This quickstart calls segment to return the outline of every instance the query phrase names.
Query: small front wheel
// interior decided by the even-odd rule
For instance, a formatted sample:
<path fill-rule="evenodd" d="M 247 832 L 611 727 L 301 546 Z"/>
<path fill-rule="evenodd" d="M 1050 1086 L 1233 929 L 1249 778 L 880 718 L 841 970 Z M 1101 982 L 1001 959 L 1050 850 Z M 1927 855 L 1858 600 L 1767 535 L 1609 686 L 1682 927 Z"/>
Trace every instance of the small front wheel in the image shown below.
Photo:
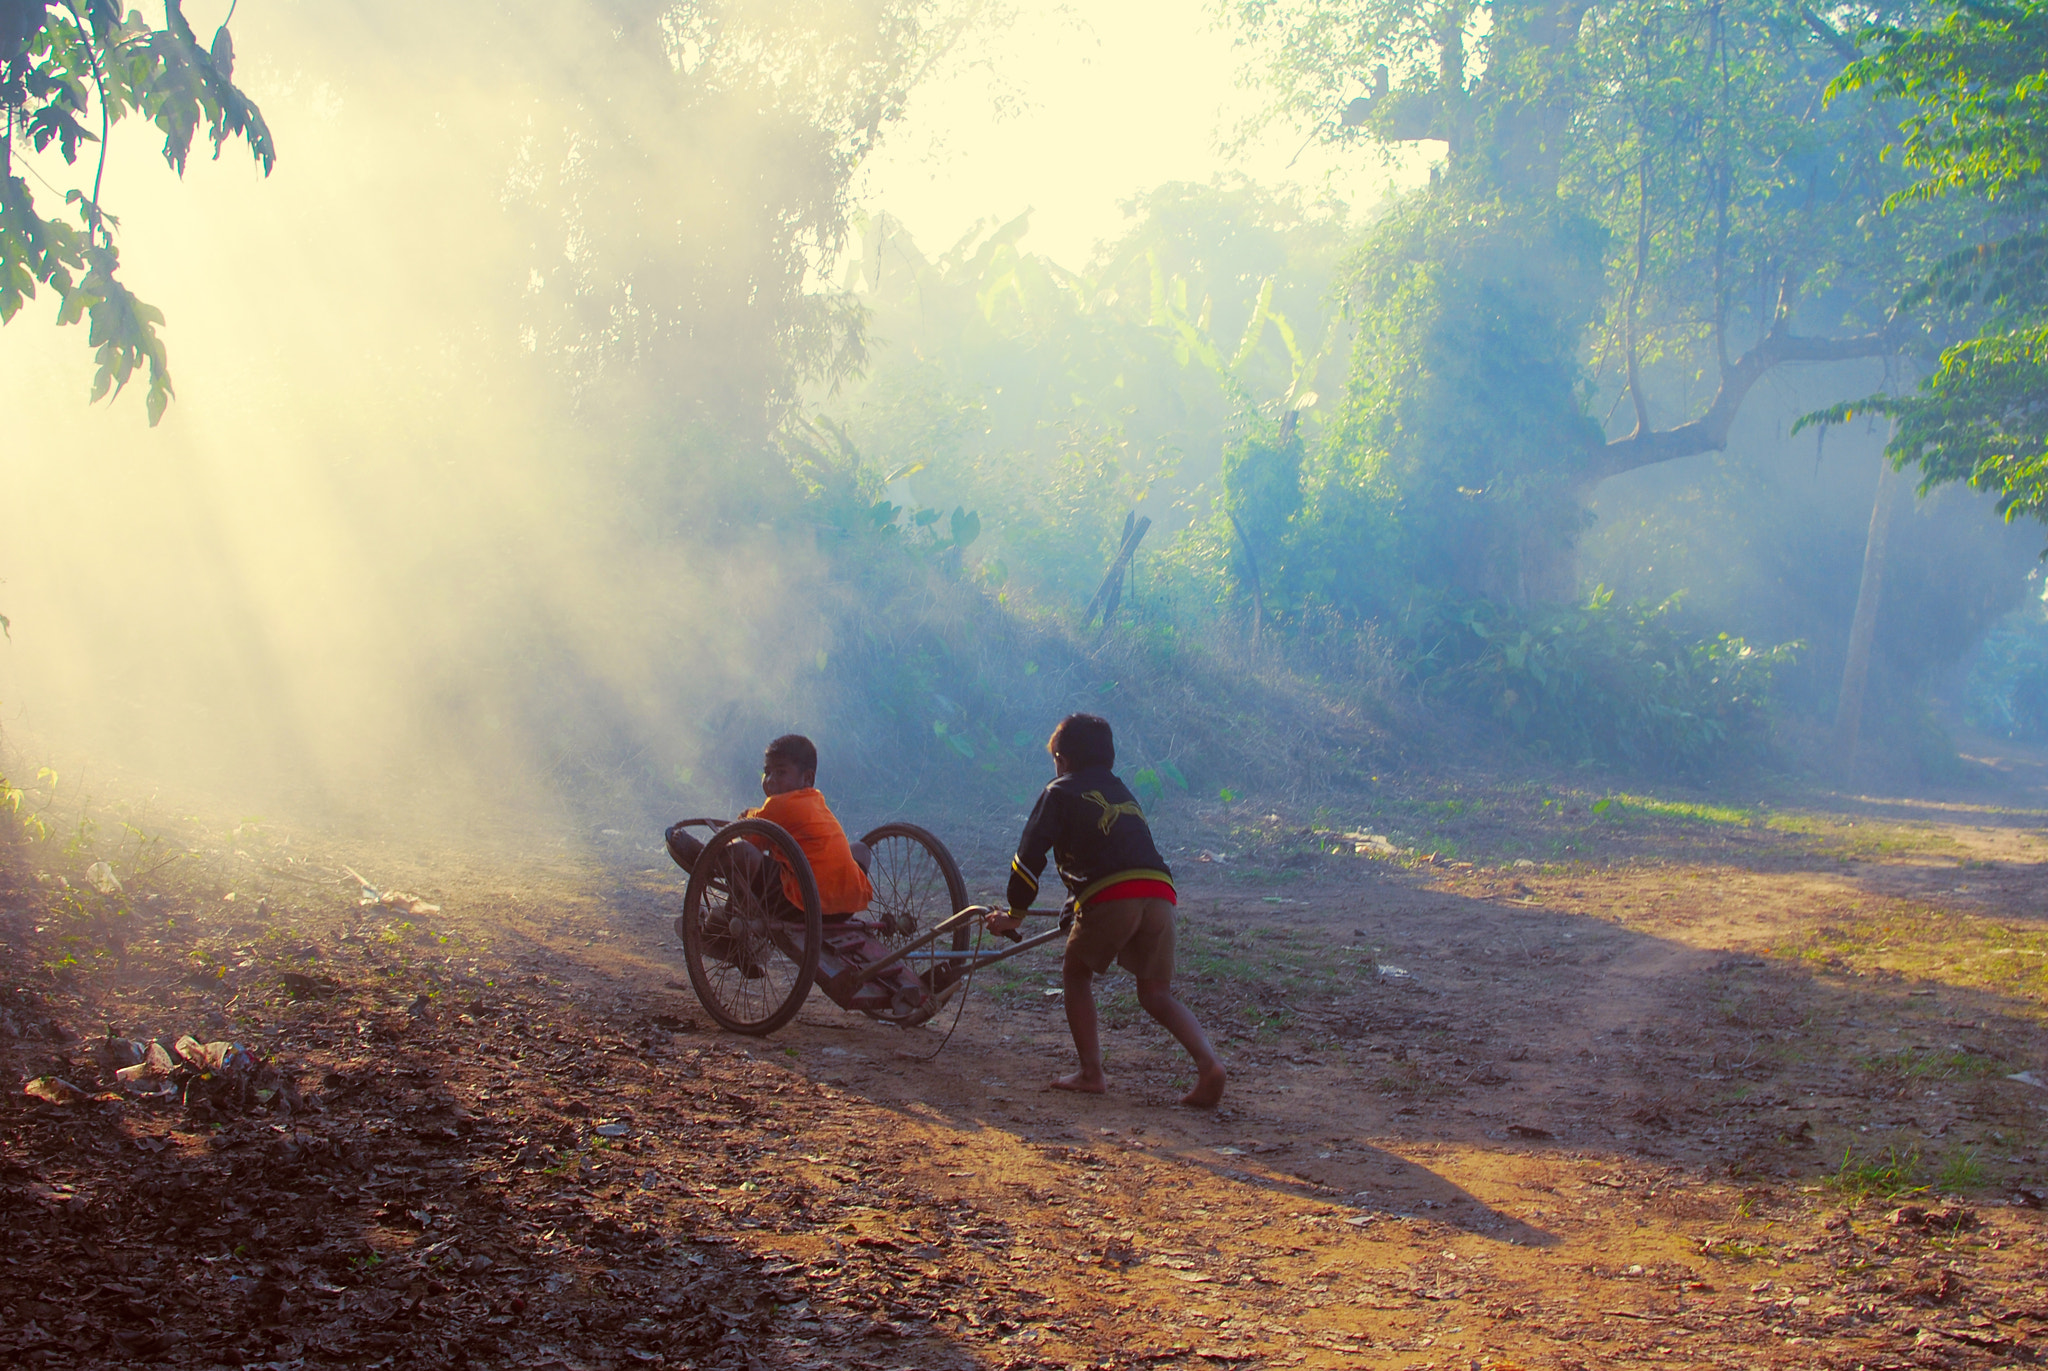
<path fill-rule="evenodd" d="M 823 941 L 822 909 L 814 877 L 802 850 L 783 828 L 767 820 L 745 819 L 726 825 L 709 838 L 694 865 L 679 922 L 690 980 L 701 1004 L 714 1020 L 730 1031 L 758 1036 L 771 1033 L 794 1018 L 814 982 Z M 750 848 L 759 859 L 735 851 L 741 844 Z M 799 900 L 792 900 L 786 887 L 793 883 Z"/>

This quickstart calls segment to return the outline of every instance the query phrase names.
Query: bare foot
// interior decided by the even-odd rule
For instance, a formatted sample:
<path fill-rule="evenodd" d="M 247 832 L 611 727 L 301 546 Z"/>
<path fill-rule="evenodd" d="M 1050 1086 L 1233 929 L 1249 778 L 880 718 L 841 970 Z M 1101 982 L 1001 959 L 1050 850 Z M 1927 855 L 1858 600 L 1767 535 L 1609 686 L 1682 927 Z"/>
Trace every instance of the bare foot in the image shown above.
<path fill-rule="evenodd" d="M 1050 1083 L 1049 1088 L 1081 1093 L 1098 1094 L 1106 1093 L 1107 1086 L 1105 1078 L 1099 1075 L 1090 1076 L 1082 1072 L 1077 1072 L 1071 1075 L 1055 1079 Z M 1217 1091 L 1220 1097 L 1221 1086 L 1219 1081 Z"/>
<path fill-rule="evenodd" d="M 1184 1106 L 1196 1108 L 1213 1108 L 1219 1104 L 1223 1094 L 1227 1076 L 1220 1065 L 1199 1074 L 1197 1084 L 1179 1103 Z"/>

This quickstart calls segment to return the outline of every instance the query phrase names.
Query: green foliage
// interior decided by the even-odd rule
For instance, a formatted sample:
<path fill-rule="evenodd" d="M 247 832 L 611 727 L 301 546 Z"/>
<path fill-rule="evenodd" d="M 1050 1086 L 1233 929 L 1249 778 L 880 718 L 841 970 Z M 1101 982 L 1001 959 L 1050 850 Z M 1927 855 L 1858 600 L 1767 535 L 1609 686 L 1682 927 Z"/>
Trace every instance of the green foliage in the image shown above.
<path fill-rule="evenodd" d="M 1968 725 L 1991 735 L 2031 742 L 2048 741 L 2048 613 L 2039 601 L 2009 615 L 1987 634 L 1972 656 L 1965 679 L 1963 713 Z"/>
<path fill-rule="evenodd" d="M 1350 310 L 1360 326 L 1349 401 L 1331 426 L 1313 424 L 1317 360 L 1281 306 L 1283 272 L 1230 274 L 1243 296 L 1195 302 L 1195 275 L 1167 274 L 1166 264 L 1200 259 L 1204 237 L 1225 238 L 1187 196 L 1166 196 L 1090 276 L 1073 275 L 1021 250 L 1022 223 L 974 237 L 933 263 L 881 225 L 868 246 L 878 336 L 912 330 L 878 351 L 872 375 L 826 407 L 799 460 L 842 547 L 939 532 L 945 507 L 982 512 L 980 564 L 934 559 L 933 568 L 1001 591 L 1018 614 L 1077 606 L 1097 585 L 1127 508 L 1168 489 L 1191 514 L 1206 485 L 1187 481 L 1169 423 L 1224 425 L 1226 402 L 1238 404 L 1237 437 L 1217 455 L 1211 517 L 1195 518 L 1149 560 L 1153 615 L 1130 634 L 1160 671 L 1188 670 L 1215 628 L 1241 611 L 1254 584 L 1282 659 L 1322 676 L 1421 687 L 1430 698 L 1500 720 L 1532 746 L 1556 755 L 1694 775 L 1763 746 L 1771 676 L 1793 649 L 1757 650 L 1736 637 L 1689 637 L 1670 622 L 1670 608 L 1622 610 L 1605 591 L 1570 609 L 1513 609 L 1533 513 L 1546 510 L 1552 546 L 1567 546 L 1581 521 L 1569 456 L 1599 437 L 1582 404 L 1585 283 L 1599 280 L 1604 239 L 1598 223 L 1563 210 L 1532 213 L 1443 191 L 1390 213 L 1351 257 Z M 910 644 L 891 632 L 892 656 L 861 656 L 866 693 L 917 722 L 901 741 L 940 763 L 1028 774 L 1036 758 L 1005 743 L 1024 684 L 961 680 L 965 624 L 938 642 Z M 1131 772 L 1148 803 L 1180 788 L 1163 765 L 1148 761 Z M 1398 624 L 1406 662 L 1374 665 L 1389 645 L 1372 621 Z M 1250 404 L 1254 383 L 1279 400 Z"/>
<path fill-rule="evenodd" d="M 1233 576 L 1240 585 L 1258 581 L 1262 593 L 1288 584 L 1290 567 L 1288 558 L 1295 520 L 1303 504 L 1301 474 L 1305 446 L 1291 423 L 1280 437 L 1265 431 L 1263 425 L 1225 450 L 1221 466 L 1222 495 L 1220 503 L 1233 532 L 1229 562 Z"/>
<path fill-rule="evenodd" d="M 1895 427 L 1886 451 L 1898 465 L 1919 464 L 1923 488 L 1959 481 L 1996 494 L 2005 518 L 2048 518 L 2048 308 L 2048 229 L 2041 222 L 2048 123 L 2041 96 L 2048 91 L 2048 5 L 2036 0 L 1993 0 L 1960 7 L 1930 28 L 1873 27 L 1862 36 L 1878 50 L 1849 67 L 1828 89 L 1831 97 L 1859 91 L 1906 104 L 1899 145 L 1901 163 L 1923 176 L 1885 201 L 1886 214 L 1960 193 L 1993 202 L 2003 213 L 1985 223 L 1991 234 L 1946 256 L 1904 297 L 1903 304 L 1932 315 L 1931 326 L 1965 320 L 1968 334 L 1945 346 L 1937 367 L 1910 396 L 1881 395 L 1828 409 L 1801 422 L 1843 423 L 1859 411 L 1888 414 Z"/>
<path fill-rule="evenodd" d="M 1133 792 L 1148 808 L 1155 808 L 1168 794 L 1168 787 L 1183 793 L 1188 790 L 1188 782 L 1178 767 L 1170 761 L 1162 761 L 1156 766 L 1140 767 L 1130 773 L 1129 784 Z"/>
<path fill-rule="evenodd" d="M 2048 71 L 2041 60 L 2048 49 L 2048 7 L 2035 0 L 1974 0 L 1925 28 L 1878 24 L 1858 37 L 1878 51 L 1851 64 L 1830 86 L 1830 99 L 1849 91 L 1864 91 L 1906 102 L 1912 107 L 1901 124 L 1900 161 L 1925 177 L 1893 196 L 1886 209 L 1959 191 L 1995 198 L 2029 200 L 2036 191 L 2048 145 L 2048 115 L 2037 98 L 2048 91 Z"/>
<path fill-rule="evenodd" d="M 1523 578 L 1534 540 L 1568 548 L 1582 521 L 1575 488 L 1585 455 L 1601 435 L 1583 409 L 1584 373 L 1577 353 L 1589 316 L 1587 294 L 1598 279 L 1602 237 L 1597 223 L 1562 210 L 1525 211 L 1499 199 L 1482 202 L 1440 188 L 1411 201 L 1383 220 L 1355 253 L 1351 286 L 1359 327 L 1347 404 L 1337 431 L 1309 472 L 1296 559 L 1310 567 L 1300 589 L 1357 612 L 1387 612 L 1410 581 L 1505 600 L 1531 599 Z"/>
<path fill-rule="evenodd" d="M 1612 592 L 1599 587 L 1582 606 L 1518 612 L 1494 602 L 1418 596 L 1402 631 L 1415 650 L 1409 668 L 1425 691 L 1498 719 L 1534 747 L 1566 762 L 1601 761 L 1682 774 L 1699 774 L 1734 755 L 1755 754 L 1767 743 L 1772 672 L 1795 656 L 1799 643 L 1760 650 L 1725 634 L 1709 638 L 1688 637 L 1669 621 L 1675 605 L 1616 607 Z"/>
<path fill-rule="evenodd" d="M 1263 62 L 1274 111 L 1334 141 L 1441 144 L 1445 160 L 1429 184 L 1400 203 L 1358 253 L 1352 300 L 1359 321 L 1350 396 L 1340 433 L 1309 479 L 1302 533 L 1316 542 L 1317 593 L 1335 604 L 1388 608 L 1412 576 L 1426 585 L 1526 604 L 1575 596 L 1571 554 L 1590 490 L 1621 470 L 1719 449 L 1748 389 L 1793 349 L 1795 319 L 1817 331 L 1862 330 L 1861 356 L 1890 346 L 1877 332 L 1913 263 L 1942 248 L 1940 215 L 1870 216 L 1899 179 L 1879 158 L 1885 131 L 1862 101 L 1824 108 L 1825 82 L 1857 54 L 1833 23 L 1858 21 L 1859 10 L 1789 10 L 1777 1 L 1628 0 L 1597 6 L 1371 0 L 1236 0 L 1224 7 Z M 1725 383 L 1704 416 L 1696 408 L 1716 371 Z"/>
<path fill-rule="evenodd" d="M 1083 272 L 1073 272 L 1026 249 L 1027 218 L 980 230 L 931 259 L 887 218 L 864 225 L 862 258 L 848 265 L 848 284 L 862 288 L 879 346 L 867 377 L 821 405 L 889 476 L 889 498 L 979 512 L 988 559 L 1001 564 L 1008 589 L 1047 605 L 1080 607 L 1099 584 L 1127 510 L 1142 503 L 1156 520 L 1143 554 L 1155 557 L 1182 527 L 1206 514 L 1227 433 L 1256 413 L 1314 415 L 1322 372 L 1341 338 L 1336 311 L 1323 299 L 1344 238 L 1340 211 L 1263 194 L 1240 179 L 1207 186 L 1169 184 L 1131 202 L 1132 228 Z"/>
<path fill-rule="evenodd" d="M 208 48 L 201 48 L 177 0 L 166 0 L 164 29 L 152 29 L 134 10 L 124 19 L 112 0 L 91 0 L 84 8 L 13 4 L 3 11 L 10 21 L 25 15 L 26 33 L 0 31 L 0 99 L 8 125 L 0 149 L 0 323 L 9 322 L 43 285 L 58 298 L 60 326 L 86 321 L 97 365 L 91 399 L 119 393 L 140 370 L 148 375 L 146 410 L 152 426 L 159 421 L 173 393 L 164 345 L 156 330 L 164 316 L 132 293 L 120 279 L 113 219 L 100 203 L 108 130 L 131 113 L 149 120 L 164 134 L 165 161 L 181 176 L 202 123 L 217 156 L 230 138 L 243 139 L 267 175 L 275 164 L 275 144 L 258 108 L 232 83 L 233 41 L 224 23 Z M 17 138 L 41 154 L 54 144 L 66 165 L 76 165 L 82 144 L 100 145 L 89 191 L 75 186 L 63 194 L 79 220 L 78 227 L 40 216 L 27 180 L 14 172 Z M 97 106 L 99 132 L 85 125 Z"/>

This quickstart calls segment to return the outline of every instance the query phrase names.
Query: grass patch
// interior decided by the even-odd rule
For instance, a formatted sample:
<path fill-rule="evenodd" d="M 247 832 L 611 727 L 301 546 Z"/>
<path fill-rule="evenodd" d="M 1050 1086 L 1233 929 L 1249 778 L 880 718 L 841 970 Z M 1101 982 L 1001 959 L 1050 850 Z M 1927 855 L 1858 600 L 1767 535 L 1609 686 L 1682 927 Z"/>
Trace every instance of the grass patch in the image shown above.
<path fill-rule="evenodd" d="M 1962 847 L 1954 838 L 1918 825 L 1857 820 L 1807 812 L 1772 812 L 1762 818 L 1762 827 L 1771 832 L 1811 840 L 1796 849 L 1806 856 L 1839 862 L 1898 856 L 1956 855 Z"/>
<path fill-rule="evenodd" d="M 1987 1174 L 1979 1159 L 1979 1149 L 1972 1149 L 1967 1152 L 1954 1152 L 1945 1157 L 1935 1181 L 1935 1188 L 1943 1192 L 1955 1193 L 1982 1189 L 1987 1183 Z"/>
<path fill-rule="evenodd" d="M 1044 993 L 1058 987 L 1060 979 L 1057 960 L 1050 965 L 1030 964 L 1028 957 L 998 963 L 975 974 L 974 993 L 987 995 L 1005 1008 L 1013 1008 L 1032 1003 L 1049 1003 L 1054 1001 Z"/>
<path fill-rule="evenodd" d="M 1755 821 L 1755 813 L 1750 810 L 1704 803 L 1660 800 L 1653 797 L 1625 794 L 1614 794 L 1592 804 L 1592 812 L 1615 820 L 1631 814 L 1640 814 L 1698 822 L 1748 827 Z"/>
<path fill-rule="evenodd" d="M 1271 1041 L 1276 1040 L 1294 1026 L 1297 1017 L 1292 1011 L 1284 1009 L 1270 1009 L 1248 1004 L 1241 1007 L 1240 1016 L 1244 1029 L 1254 1040 Z"/>
<path fill-rule="evenodd" d="M 1904 1081 L 1969 1080 L 2004 1074 L 2005 1065 L 1997 1059 L 1967 1050 L 1906 1047 L 1863 1059 L 1862 1065 L 1872 1073 Z"/>
<path fill-rule="evenodd" d="M 1721 1237 L 1717 1236 L 1700 1240 L 1701 1255 L 1717 1260 L 1746 1262 L 1758 1260 L 1770 1256 L 1772 1250 L 1768 1244 L 1744 1237 L 1736 1236 Z"/>
<path fill-rule="evenodd" d="M 2048 933 L 2022 928 L 1965 911 L 1913 906 L 1902 902 L 1885 902 L 1861 912 L 1855 909 L 1836 911 L 1833 922 L 1816 928 L 1805 938 L 1770 947 L 1769 955 L 1831 969 L 1902 977 L 1944 987 L 1993 991 L 2013 1001 L 2012 1010 L 2036 1018 L 2048 1015 Z"/>
<path fill-rule="evenodd" d="M 1418 1063 L 1404 1060 L 1389 1062 L 1387 1071 L 1372 1083 L 1372 1089 L 1382 1095 L 1415 1099 L 1431 1099 L 1455 1093 L 1456 1087 L 1437 1073 Z"/>
<path fill-rule="evenodd" d="M 1845 1150 L 1841 1163 L 1822 1182 L 1825 1187 L 1846 1200 L 1893 1199 L 1926 1192 L 1927 1187 L 1921 1179 L 1923 1169 L 1919 1150 L 1913 1147 L 1902 1153 L 1889 1146 L 1881 1156 L 1856 1157 L 1853 1144 Z"/>

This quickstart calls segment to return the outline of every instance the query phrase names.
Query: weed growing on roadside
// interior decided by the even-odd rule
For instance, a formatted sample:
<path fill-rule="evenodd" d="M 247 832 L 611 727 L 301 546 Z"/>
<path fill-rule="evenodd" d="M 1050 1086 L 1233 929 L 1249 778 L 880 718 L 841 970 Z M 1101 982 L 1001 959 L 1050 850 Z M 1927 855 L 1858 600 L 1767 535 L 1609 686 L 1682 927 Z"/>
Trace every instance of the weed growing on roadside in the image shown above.
<path fill-rule="evenodd" d="M 1903 1154 L 1888 1146 L 1883 1155 L 1857 1159 L 1852 1144 L 1845 1149 L 1842 1161 L 1834 1172 L 1823 1178 L 1823 1186 L 1845 1199 L 1853 1201 L 1870 1198 L 1893 1199 L 1925 1192 L 1928 1187 L 1921 1183 L 1922 1161 L 1918 1148 L 1911 1148 Z"/>
<path fill-rule="evenodd" d="M 1980 1189 L 1985 1185 L 1987 1178 L 1985 1170 L 1979 1160 L 1979 1148 L 1965 1152 L 1954 1152 L 1946 1157 L 1935 1181 L 1935 1188 L 1940 1191 L 1951 1193 Z"/>

